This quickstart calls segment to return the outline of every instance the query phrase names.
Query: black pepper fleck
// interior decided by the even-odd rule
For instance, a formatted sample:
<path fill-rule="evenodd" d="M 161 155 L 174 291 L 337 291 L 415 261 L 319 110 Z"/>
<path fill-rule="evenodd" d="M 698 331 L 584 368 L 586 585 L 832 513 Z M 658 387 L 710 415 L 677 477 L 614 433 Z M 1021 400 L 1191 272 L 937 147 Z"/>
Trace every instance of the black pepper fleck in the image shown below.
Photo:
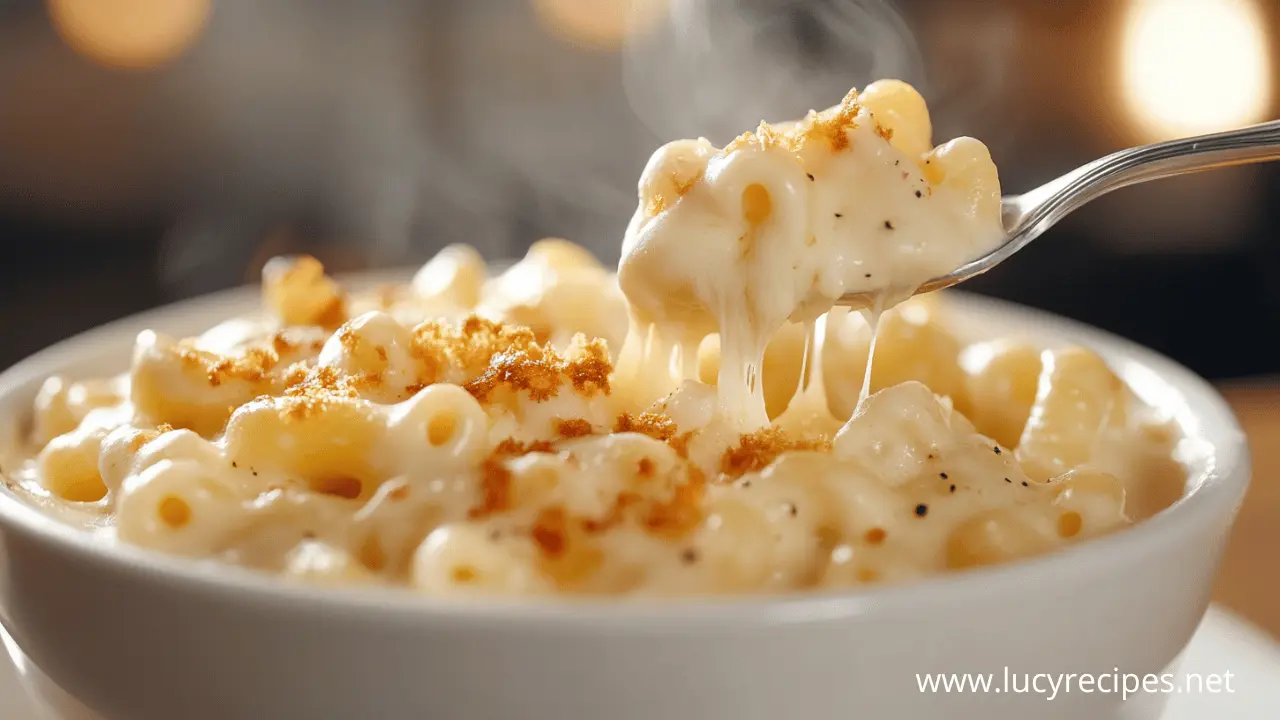
<path fill-rule="evenodd" d="M 889 220 L 885 220 L 884 223 L 884 227 L 887 229 L 892 230 L 895 228 L 894 227 L 893 223 Z"/>
<path fill-rule="evenodd" d="M 688 565 L 696 563 L 698 559 L 698 553 L 696 549 L 689 548 L 682 551 L 681 558 L 682 562 Z"/>
<path fill-rule="evenodd" d="M 238 466 L 236 462 L 232 460 L 231 465 L 233 468 L 237 468 Z"/>
<path fill-rule="evenodd" d="M 842 218 L 844 214 L 840 213 L 836 213 L 833 215 L 837 218 Z"/>
<path fill-rule="evenodd" d="M 935 458 L 935 455 L 931 453 L 927 455 L 927 459 L 932 460 Z"/>
<path fill-rule="evenodd" d="M 786 503 L 787 509 L 788 514 L 792 517 L 796 517 L 798 514 L 798 507 L 793 503 L 790 502 Z"/>
<path fill-rule="evenodd" d="M 895 160 L 895 166 L 899 166 L 900 164 L 900 160 Z"/>
<path fill-rule="evenodd" d="M 917 190 L 916 192 L 915 190 L 915 195 L 917 198 L 921 198 L 923 195 L 921 191 Z"/>
<path fill-rule="evenodd" d="M 999 446 L 995 446 L 994 445 L 993 450 L 996 455 L 1001 455 L 1002 451 Z"/>
<path fill-rule="evenodd" d="M 256 477 L 257 475 L 258 477 L 258 473 L 255 469 L 251 468 L 252 475 Z"/>
<path fill-rule="evenodd" d="M 942 471 L 939 475 L 941 479 L 948 479 L 948 477 L 947 473 L 943 472 Z"/>
<path fill-rule="evenodd" d="M 956 492 L 956 487 L 958 487 L 954 484 L 949 485 L 949 490 L 952 494 Z"/>
<path fill-rule="evenodd" d="M 316 533 L 311 531 L 307 531 L 302 534 L 302 538 L 305 540 L 311 540 L 316 538 Z"/>
<path fill-rule="evenodd" d="M 753 485 L 751 480 L 745 480 L 741 483 L 741 487 L 745 488 L 749 488 Z"/>
<path fill-rule="evenodd" d="M 814 181 L 815 179 L 814 175 L 807 173 L 807 176 L 810 181 Z"/>
<path fill-rule="evenodd" d="M 1022 481 L 1021 484 L 1024 487 L 1029 487 L 1029 483 L 1026 481 Z"/>
<path fill-rule="evenodd" d="M 1005 477 L 1004 480 L 1007 483 L 1011 483 L 1011 480 L 1007 477 Z"/>
<path fill-rule="evenodd" d="M 870 273 L 866 273 L 864 277 L 867 278 L 871 278 L 872 276 L 872 274 Z"/>
<path fill-rule="evenodd" d="M 915 512 L 916 516 L 922 517 L 926 516 L 928 512 L 928 506 L 922 503 L 915 506 Z"/>

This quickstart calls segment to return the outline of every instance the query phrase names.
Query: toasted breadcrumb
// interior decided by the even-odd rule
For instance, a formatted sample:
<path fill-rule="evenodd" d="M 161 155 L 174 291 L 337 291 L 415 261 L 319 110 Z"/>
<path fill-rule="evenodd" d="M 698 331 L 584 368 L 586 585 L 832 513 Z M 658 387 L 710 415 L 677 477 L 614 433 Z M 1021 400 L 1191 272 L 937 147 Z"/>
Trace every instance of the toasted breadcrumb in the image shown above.
<path fill-rule="evenodd" d="M 297 350 L 299 346 L 289 341 L 284 331 L 278 331 L 272 335 L 271 340 L 272 350 L 279 356 L 291 353 Z"/>
<path fill-rule="evenodd" d="M 545 441 L 536 441 L 529 443 L 524 443 L 508 437 L 496 446 L 481 464 L 481 503 L 469 510 L 469 516 L 473 518 L 483 517 L 508 510 L 510 506 L 510 496 L 511 474 L 505 465 L 506 460 L 534 452 L 555 452 L 555 447 L 553 443 Z"/>
<path fill-rule="evenodd" d="M 616 419 L 613 431 L 617 433 L 626 432 L 633 432 L 643 434 L 666 443 L 682 458 L 688 458 L 688 443 L 693 435 L 692 431 L 680 434 L 674 422 L 666 414 L 655 412 L 647 411 L 636 415 L 625 413 L 620 414 Z"/>
<path fill-rule="evenodd" d="M 793 135 L 799 135 L 798 143 L 802 146 L 805 138 L 819 137 L 825 140 L 833 151 L 843 150 L 849 146 L 848 131 L 857 127 L 855 120 L 862 107 L 857 103 L 858 93 L 855 89 L 851 89 L 838 106 L 824 113 L 811 113 L 793 131 Z"/>
<path fill-rule="evenodd" d="M 411 352 L 423 365 L 422 382 L 426 384 L 444 381 L 457 381 L 460 377 L 449 377 L 450 369 L 462 377 L 472 378 L 486 371 L 493 356 L 515 350 L 525 350 L 537 346 L 533 332 L 527 328 L 496 323 L 472 314 L 460 325 L 442 321 L 428 321 L 415 327 Z"/>
<path fill-rule="evenodd" d="M 350 324 L 344 324 L 340 329 L 338 333 L 338 339 L 343 348 L 349 353 L 353 353 L 358 350 L 361 340 L 360 336 L 353 329 Z"/>
<path fill-rule="evenodd" d="M 540 402 L 556 396 L 561 386 L 568 381 L 579 394 L 589 397 L 599 394 L 609 395 L 609 375 L 612 369 L 605 344 L 600 340 L 587 341 L 579 334 L 563 356 L 550 347 L 533 343 L 492 355 L 487 368 L 479 375 L 464 383 L 463 387 L 481 402 L 486 402 L 497 387 L 505 387 L 515 392 L 526 392 L 533 401 Z"/>
<path fill-rule="evenodd" d="M 281 416 L 289 420 L 303 420 L 316 416 L 335 401 L 349 400 L 358 398 L 359 382 L 357 378 L 344 375 L 336 368 L 323 366 L 310 369 L 299 381 L 289 384 L 281 401 Z M 290 378 L 295 378 L 294 369 L 290 370 Z"/>
<path fill-rule="evenodd" d="M 555 422 L 555 428 L 558 435 L 567 438 L 583 437 L 592 434 L 593 430 L 591 423 L 584 419 L 578 418 L 576 419 L 557 419 Z"/>
<path fill-rule="evenodd" d="M 629 413 L 622 413 L 617 417 L 614 428 L 614 432 L 619 433 L 628 432 L 639 433 L 664 442 L 674 437 L 677 431 L 677 426 L 666 414 L 645 411 L 635 416 Z"/>
<path fill-rule="evenodd" d="M 382 372 L 363 372 L 356 375 L 351 376 L 352 386 L 359 390 L 368 390 L 377 388 L 382 386 L 384 377 Z"/>
<path fill-rule="evenodd" d="M 565 510 L 560 505 L 542 509 L 538 516 L 531 533 L 534 540 L 544 554 L 553 558 L 562 556 L 565 552 L 567 521 Z"/>
<path fill-rule="evenodd" d="M 821 112 L 810 111 L 805 118 L 786 130 L 780 130 L 767 123 L 761 123 L 756 131 L 744 133 L 728 144 L 722 152 L 726 154 L 750 147 L 757 147 L 761 149 L 780 149 L 790 152 L 799 152 L 811 141 L 822 141 L 833 153 L 849 147 L 848 131 L 857 127 L 856 118 L 861 110 L 856 89 L 847 94 L 839 105 Z M 877 125 L 876 131 L 887 140 L 892 136 L 890 132 Z"/>
<path fill-rule="evenodd" d="M 720 470 L 723 476 L 730 479 L 740 477 L 746 473 L 758 471 L 769 465 L 782 453 L 796 451 L 829 451 L 831 447 L 830 441 L 826 437 L 810 438 L 793 438 L 778 427 L 770 427 L 754 432 L 741 435 L 737 445 L 726 450 L 722 456 Z"/>
<path fill-rule="evenodd" d="M 196 348 L 193 342 L 184 340 L 173 350 L 185 366 L 196 370 L 205 375 L 208 383 L 212 387 L 217 387 L 229 380 L 239 380 L 256 384 L 268 381 L 268 375 L 280 362 L 280 356 L 274 349 L 260 348 L 251 348 L 238 356 L 225 356 Z"/>

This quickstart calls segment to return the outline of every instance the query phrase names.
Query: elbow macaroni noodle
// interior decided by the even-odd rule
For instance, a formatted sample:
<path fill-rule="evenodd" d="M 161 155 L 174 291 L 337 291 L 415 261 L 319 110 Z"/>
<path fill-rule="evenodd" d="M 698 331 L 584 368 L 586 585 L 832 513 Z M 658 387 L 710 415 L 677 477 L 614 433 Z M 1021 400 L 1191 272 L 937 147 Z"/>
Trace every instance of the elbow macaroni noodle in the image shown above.
<path fill-rule="evenodd" d="M 924 100 L 903 83 L 883 82 L 785 130 L 763 126 L 719 151 L 704 140 L 675 142 L 656 153 L 640 182 L 640 201 L 617 276 L 567 240 L 540 240 L 519 263 L 494 278 L 471 247 L 450 245 L 422 268 L 407 287 L 348 293 L 311 258 L 279 258 L 265 268 L 262 317 L 233 319 L 193 340 L 141 333 L 128 374 L 108 380 L 49 379 L 36 401 L 32 457 L 8 482 L 35 505 L 75 513 L 104 537 L 193 558 L 214 558 L 317 584 L 401 585 L 435 595 L 690 595 L 858 587 L 1025 558 L 1116 530 L 1159 509 L 1151 488 L 1183 481 L 1172 455 L 1175 433 L 1137 400 L 1097 355 L 1078 346 L 1044 349 L 1008 339 L 969 343 L 950 328 L 946 299 L 915 297 L 883 315 L 896 293 L 981 251 L 1000 195 L 994 167 L 981 144 L 964 138 L 933 149 Z M 875 291 L 888 300 L 864 314 L 829 309 L 845 290 Z"/>

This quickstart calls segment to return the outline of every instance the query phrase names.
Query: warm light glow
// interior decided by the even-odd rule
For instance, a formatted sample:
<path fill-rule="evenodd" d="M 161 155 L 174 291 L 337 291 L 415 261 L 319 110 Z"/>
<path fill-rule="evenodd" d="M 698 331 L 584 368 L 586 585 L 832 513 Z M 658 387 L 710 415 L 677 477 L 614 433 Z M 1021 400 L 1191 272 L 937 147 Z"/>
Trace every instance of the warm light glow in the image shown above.
<path fill-rule="evenodd" d="M 57 32 L 74 50 L 103 65 L 125 68 L 140 68 L 153 67 L 176 57 L 200 35 L 211 9 L 211 0 L 46 0 L 49 15 Z"/>
<path fill-rule="evenodd" d="M 651 28 L 665 16 L 670 0 L 532 0 L 533 8 L 541 25 L 552 34 L 574 45 L 593 49 L 614 50 L 622 46 L 629 35 L 643 32 Z"/>
<path fill-rule="evenodd" d="M 1255 0 L 1132 0 L 1125 39 L 1123 76 L 1126 99 L 1133 117 L 1149 139 L 1165 139 L 1243 126 L 1263 120 L 1270 105 L 1270 58 L 1264 20 Z"/>

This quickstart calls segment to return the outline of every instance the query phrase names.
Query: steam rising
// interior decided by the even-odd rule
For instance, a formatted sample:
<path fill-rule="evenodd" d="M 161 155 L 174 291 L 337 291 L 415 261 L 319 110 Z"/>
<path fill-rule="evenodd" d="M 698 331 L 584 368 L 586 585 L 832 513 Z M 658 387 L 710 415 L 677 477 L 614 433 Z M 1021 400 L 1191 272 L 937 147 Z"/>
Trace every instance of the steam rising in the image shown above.
<path fill-rule="evenodd" d="M 561 236 L 585 245 L 608 263 L 616 258 L 625 224 L 635 207 L 637 177 L 652 149 L 673 138 L 705 136 L 722 143 L 762 120 L 786 120 L 835 103 L 848 89 L 881 78 L 901 78 L 921 89 L 937 113 L 950 117 L 925 79 L 926 68 L 912 32 L 890 0 L 674 0 L 655 25 L 652 8 L 620 52 L 577 46 L 537 25 L 528 0 L 411 2 L 380 0 L 350 5 L 291 1 L 221 0 L 204 40 L 174 81 L 194 88 L 209 112 L 196 154 L 204 180 L 188 190 L 199 203 L 168 242 L 165 267 L 171 284 L 186 288 L 241 280 L 246 266 L 261 265 L 266 231 L 283 226 L 320 228 L 350 265 L 420 262 L 448 242 L 470 242 L 490 257 L 515 257 L 540 236 Z M 970 84 L 961 92 L 940 91 L 950 100 L 985 103 Z M 276 234 L 272 252 L 316 251 L 306 243 L 280 244 Z M 991 64 L 968 63 L 975 73 L 993 73 Z M 653 4 L 664 0 L 591 0 Z"/>
<path fill-rule="evenodd" d="M 662 138 L 706 136 L 721 144 L 764 119 L 774 121 L 798 118 L 808 110 L 835 104 L 853 86 L 861 87 L 881 77 L 909 81 L 928 96 L 923 77 L 923 63 L 911 31 L 890 2 L 883 0 L 673 0 L 667 23 L 649 35 L 637 38 L 627 50 L 624 66 L 625 87 L 634 111 L 654 134 Z"/>

